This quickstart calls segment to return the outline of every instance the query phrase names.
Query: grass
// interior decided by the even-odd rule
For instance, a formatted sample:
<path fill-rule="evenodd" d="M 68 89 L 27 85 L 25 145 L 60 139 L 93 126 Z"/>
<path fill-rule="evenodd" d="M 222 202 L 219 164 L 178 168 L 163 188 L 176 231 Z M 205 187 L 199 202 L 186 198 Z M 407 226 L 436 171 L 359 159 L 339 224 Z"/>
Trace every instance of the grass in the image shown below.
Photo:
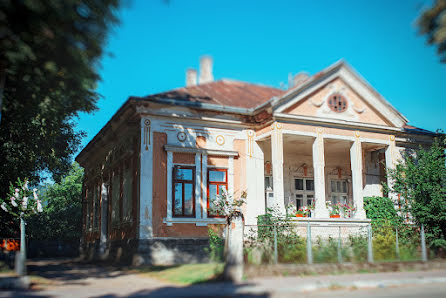
<path fill-rule="evenodd" d="M 218 278 L 223 271 L 224 264 L 220 263 L 209 263 L 207 264 L 189 264 L 170 266 L 158 266 L 135 268 L 134 270 L 141 273 L 142 275 L 177 284 L 184 285 L 188 285 L 210 281 L 218 279 Z"/>

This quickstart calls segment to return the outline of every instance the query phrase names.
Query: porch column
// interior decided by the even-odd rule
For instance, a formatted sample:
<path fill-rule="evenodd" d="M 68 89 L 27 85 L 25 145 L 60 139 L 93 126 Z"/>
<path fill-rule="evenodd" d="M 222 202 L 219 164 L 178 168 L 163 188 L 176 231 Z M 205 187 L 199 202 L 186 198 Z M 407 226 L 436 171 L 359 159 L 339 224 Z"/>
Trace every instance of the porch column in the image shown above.
<path fill-rule="evenodd" d="M 100 253 L 103 254 L 105 253 L 107 247 L 108 223 L 108 191 L 109 187 L 108 183 L 103 180 L 102 184 L 101 185 L 101 222 L 100 243 Z"/>
<path fill-rule="evenodd" d="M 390 136 L 389 141 L 389 146 L 386 147 L 385 154 L 386 169 L 387 175 L 387 183 L 390 189 L 393 187 L 393 181 L 388 174 L 387 170 L 396 168 L 395 167 L 395 148 L 396 150 L 395 138 L 394 136 Z M 389 192 L 387 196 L 393 200 L 391 201 L 397 202 L 397 196 L 395 193 Z"/>
<path fill-rule="evenodd" d="M 363 178 L 362 173 L 363 169 L 362 154 L 362 149 L 361 142 L 359 138 L 359 132 L 355 132 L 355 140 L 352 144 L 350 150 L 351 167 L 352 175 L 353 200 L 356 209 L 355 218 L 360 219 L 366 219 L 366 215 L 363 204 Z"/>
<path fill-rule="evenodd" d="M 324 169 L 325 165 L 324 154 L 324 140 L 322 136 L 322 131 L 318 129 L 317 136 L 314 140 L 312 147 L 313 166 L 314 174 L 314 180 L 315 202 L 315 217 L 320 218 L 328 218 L 329 214 L 328 210 L 326 206 L 325 183 L 325 176 Z"/>
<path fill-rule="evenodd" d="M 271 149 L 272 165 L 273 181 L 274 201 L 274 205 L 278 207 L 280 213 L 285 214 L 284 195 L 283 170 L 283 143 L 282 124 L 275 122 L 272 127 L 271 136 Z M 273 207 L 272 205 L 267 207 Z"/>

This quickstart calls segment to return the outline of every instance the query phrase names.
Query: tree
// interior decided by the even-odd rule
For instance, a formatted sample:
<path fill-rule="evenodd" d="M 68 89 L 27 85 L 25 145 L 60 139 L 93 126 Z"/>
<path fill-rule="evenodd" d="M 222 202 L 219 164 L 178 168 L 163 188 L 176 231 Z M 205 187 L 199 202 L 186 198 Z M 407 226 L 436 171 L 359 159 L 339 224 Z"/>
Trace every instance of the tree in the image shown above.
<path fill-rule="evenodd" d="M 438 54 L 442 63 L 446 63 L 446 0 L 436 0 L 433 6 L 425 11 L 423 13 L 418 20 L 419 32 L 424 35 L 427 35 L 428 40 L 427 41 L 429 45 L 436 45 Z"/>
<path fill-rule="evenodd" d="M 0 197 L 5 197 L 10 180 L 14 181 L 19 177 L 28 177 L 31 183 L 38 183 L 41 173 L 50 173 L 56 182 L 69 170 L 73 155 L 77 150 L 83 133 L 74 131 L 74 121 L 80 112 L 92 112 L 97 108 L 96 103 L 99 97 L 95 89 L 99 77 L 98 70 L 107 34 L 112 26 L 117 23 L 116 12 L 120 4 L 120 0 L 92 0 L 88 1 L 74 0 L 55 1 L 39 0 L 10 0 L 0 2 L 0 109 L 1 113 L 0 134 Z M 9 236 L 8 226 L 0 225 L 0 235 Z"/>
<path fill-rule="evenodd" d="M 47 184 L 41 191 L 41 196 L 43 203 L 43 212 L 36 215 L 32 214 L 27 218 L 28 226 L 27 225 L 29 239 L 48 240 L 71 240 L 80 239 L 82 231 L 82 204 L 81 195 L 82 191 L 83 169 L 77 163 L 73 163 L 68 175 L 63 178 L 59 183 Z"/>
<path fill-rule="evenodd" d="M 413 154 L 404 154 L 402 159 L 396 166 L 395 170 L 389 170 L 390 177 L 393 181 L 392 191 L 402 196 L 406 201 L 406 209 L 413 217 L 418 224 L 424 224 L 426 231 L 426 237 L 432 248 L 437 249 L 446 249 L 446 162 L 444 149 L 446 144 L 446 138 L 437 138 L 430 148 L 426 149 L 421 147 Z"/>

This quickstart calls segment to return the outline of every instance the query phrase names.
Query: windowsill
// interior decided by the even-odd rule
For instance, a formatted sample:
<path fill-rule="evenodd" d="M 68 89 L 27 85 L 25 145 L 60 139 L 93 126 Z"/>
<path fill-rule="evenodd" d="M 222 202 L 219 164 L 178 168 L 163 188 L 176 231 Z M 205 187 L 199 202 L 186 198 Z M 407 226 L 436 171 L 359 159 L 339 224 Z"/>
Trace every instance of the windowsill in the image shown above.
<path fill-rule="evenodd" d="M 226 222 L 226 218 L 205 218 L 207 219 L 199 218 L 164 218 L 162 222 L 168 225 L 166 226 L 172 226 L 175 222 L 175 224 L 186 223 L 195 223 L 196 226 L 206 226 L 210 224 L 225 224 Z"/>

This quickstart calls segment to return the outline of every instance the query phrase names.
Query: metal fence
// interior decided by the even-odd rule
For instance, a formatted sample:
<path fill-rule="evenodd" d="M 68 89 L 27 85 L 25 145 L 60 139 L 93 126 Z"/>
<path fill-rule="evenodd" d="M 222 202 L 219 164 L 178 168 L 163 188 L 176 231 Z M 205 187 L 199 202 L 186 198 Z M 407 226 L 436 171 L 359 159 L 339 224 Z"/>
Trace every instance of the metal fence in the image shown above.
<path fill-rule="evenodd" d="M 427 261 L 427 256 L 424 233 L 424 228 L 411 225 L 401 225 L 397 227 L 388 226 L 372 228 L 371 224 L 355 224 L 329 223 L 323 224 L 291 222 L 279 222 L 274 224 L 250 225 L 245 225 L 245 261 L 252 264 L 269 263 L 305 263 L 309 264 L 322 263 L 367 262 L 371 263 L 375 261 L 401 261 L 420 260 Z"/>

